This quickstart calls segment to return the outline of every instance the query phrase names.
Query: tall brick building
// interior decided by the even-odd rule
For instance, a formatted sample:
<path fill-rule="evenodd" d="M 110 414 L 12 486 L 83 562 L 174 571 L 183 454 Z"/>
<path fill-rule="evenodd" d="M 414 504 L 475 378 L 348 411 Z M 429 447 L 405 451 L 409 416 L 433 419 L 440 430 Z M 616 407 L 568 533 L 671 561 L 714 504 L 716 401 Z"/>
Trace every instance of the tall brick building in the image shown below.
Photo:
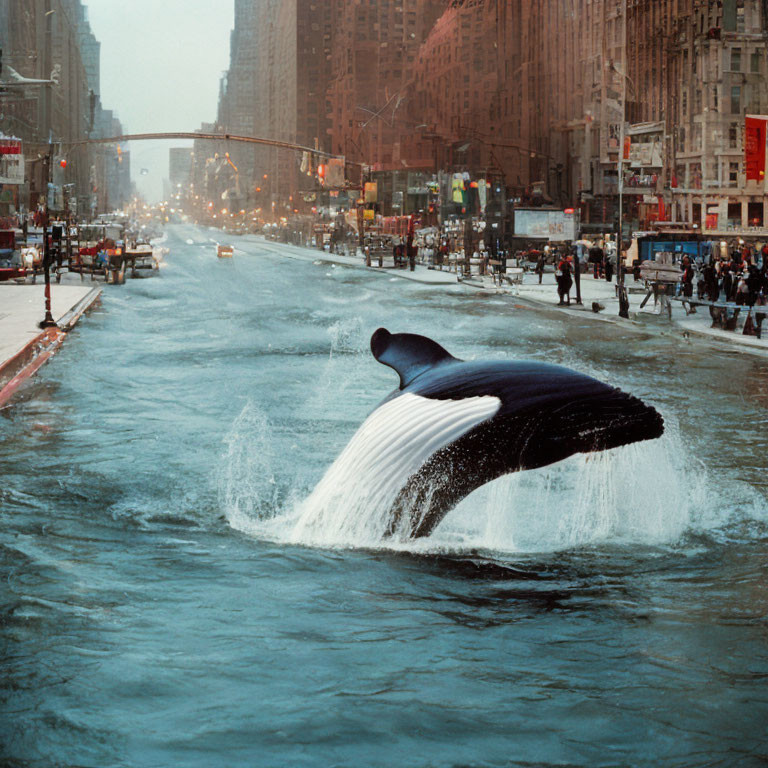
<path fill-rule="evenodd" d="M 257 136 L 324 149 L 328 141 L 326 99 L 329 66 L 330 12 L 329 4 L 302 0 L 235 0 L 235 28 L 232 34 L 230 67 L 222 82 L 217 127 L 226 132 Z M 300 177 L 296 153 L 261 147 L 251 148 L 233 144 L 228 150 L 241 173 L 240 188 L 249 204 L 269 206 L 273 203 L 282 210 L 289 206 L 295 194 L 314 185 L 314 181 Z"/>
<path fill-rule="evenodd" d="M 333 151 L 369 165 L 376 171 L 401 168 L 400 138 L 410 134 L 414 126 L 406 108 L 408 87 L 416 69 L 419 50 L 442 12 L 450 3 L 446 0 L 390 0 L 386 2 L 370 3 L 359 0 L 331 0 L 331 78 L 328 90 L 329 128 Z"/>
<path fill-rule="evenodd" d="M 384 192 L 382 205 L 398 210 L 418 208 L 428 179 L 459 173 L 489 182 L 507 198 L 581 208 L 585 231 L 604 232 L 616 227 L 620 158 L 626 228 L 642 228 L 660 220 L 684 222 L 714 233 L 768 227 L 764 189 L 744 178 L 744 116 L 768 113 L 768 10 L 766 0 L 329 0 L 325 3 L 238 0 L 238 26 L 232 45 L 253 47 L 257 54 L 247 67 L 233 55 L 222 104 L 248 69 L 251 84 L 234 100 L 252 114 L 255 134 L 319 146 L 366 165 Z M 303 189 L 295 155 L 262 150 L 256 180 L 267 174 L 272 201 Z M 222 107 L 219 122 L 234 124 Z"/>
<path fill-rule="evenodd" d="M 615 226 L 621 124 L 625 118 L 630 147 L 623 174 L 627 228 L 647 226 L 658 219 L 685 222 L 716 234 L 768 226 L 765 189 L 744 179 L 744 123 L 746 114 L 768 114 L 768 5 L 762 0 L 623 0 L 457 0 L 444 13 L 421 48 L 412 87 L 412 104 L 429 118 L 432 140 L 440 145 L 439 165 L 447 170 L 469 170 L 480 177 L 496 171 L 513 197 L 543 187 L 546 199 L 562 205 L 581 205 L 586 228 L 602 232 Z M 413 142 L 412 162 L 424 164 L 425 148 Z M 496 35 L 482 37 L 490 26 Z M 622 62 L 626 38 L 626 72 Z"/>
<path fill-rule="evenodd" d="M 15 192 L 15 206 L 34 208 L 45 188 L 44 165 L 36 157 L 46 154 L 49 135 L 56 141 L 72 141 L 89 137 L 119 135 L 123 130 L 112 112 L 103 108 L 100 99 L 100 45 L 91 31 L 86 8 L 80 0 L 0 0 L 0 46 L 3 50 L 4 78 L 11 67 L 22 76 L 35 79 L 54 79 L 56 84 L 10 90 L 1 96 L 0 132 L 22 138 L 27 159 L 26 184 Z M 80 215 L 87 215 L 120 207 L 126 203 L 131 193 L 129 153 L 122 148 L 106 147 L 77 148 L 68 154 L 66 171 L 55 163 L 53 170 L 54 184 L 74 184 L 73 204 L 77 204 Z"/>

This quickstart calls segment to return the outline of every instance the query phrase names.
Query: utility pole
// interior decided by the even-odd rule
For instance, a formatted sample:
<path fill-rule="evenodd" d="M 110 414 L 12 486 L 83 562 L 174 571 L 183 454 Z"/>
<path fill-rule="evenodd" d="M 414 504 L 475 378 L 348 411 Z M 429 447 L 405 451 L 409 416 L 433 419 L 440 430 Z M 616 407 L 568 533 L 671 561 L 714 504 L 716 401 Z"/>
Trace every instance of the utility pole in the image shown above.
<path fill-rule="evenodd" d="M 44 119 L 44 127 L 48 140 L 48 152 L 45 159 L 43 227 L 43 263 L 45 283 L 44 295 L 45 299 L 45 316 L 39 326 L 43 329 L 57 327 L 52 315 L 51 306 L 50 268 L 52 260 L 49 237 L 50 208 L 49 203 L 49 186 L 52 182 L 53 167 L 52 112 L 52 94 L 51 85 L 47 84 L 44 91 L 45 102 Z M 43 60 L 44 72 L 44 78 L 50 78 L 52 67 L 52 17 L 51 0 L 45 0 L 45 40 Z"/>
<path fill-rule="evenodd" d="M 48 80 L 51 76 L 52 68 L 52 15 L 56 12 L 51 7 L 51 0 L 45 0 L 44 7 L 45 36 L 42 60 L 43 64 L 43 68 L 42 79 Z M 52 92 L 51 85 L 49 84 L 44 87 L 44 118 L 42 122 L 45 139 L 49 138 L 52 130 Z"/>
<path fill-rule="evenodd" d="M 623 202 L 624 180 L 624 167 L 626 112 L 627 84 L 628 77 L 627 64 L 627 0 L 622 0 L 622 40 L 621 63 L 622 73 L 621 118 L 618 163 L 618 189 L 619 199 L 618 222 L 616 244 L 617 295 L 619 300 L 619 315 L 628 319 L 628 301 L 624 281 L 622 257 L 623 233 Z"/>
<path fill-rule="evenodd" d="M 619 203 L 617 237 L 617 282 L 621 285 L 621 246 L 623 239 L 623 202 L 624 180 L 624 167 L 626 112 L 627 82 L 627 0 L 622 0 L 622 33 L 621 72 L 622 82 L 620 135 L 618 161 L 618 189 Z"/>

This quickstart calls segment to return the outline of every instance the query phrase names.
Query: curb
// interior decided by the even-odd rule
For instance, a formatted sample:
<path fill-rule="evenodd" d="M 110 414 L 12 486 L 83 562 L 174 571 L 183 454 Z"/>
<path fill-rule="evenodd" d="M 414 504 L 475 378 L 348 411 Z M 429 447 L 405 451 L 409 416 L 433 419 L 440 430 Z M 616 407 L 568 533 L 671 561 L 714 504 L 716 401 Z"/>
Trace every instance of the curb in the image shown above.
<path fill-rule="evenodd" d="M 0 409 L 6 407 L 23 383 L 37 372 L 42 365 L 57 351 L 68 334 L 85 312 L 95 304 L 102 294 L 102 288 L 94 288 L 59 320 L 59 327 L 44 330 L 34 338 L 29 343 L 10 359 L 0 364 Z"/>

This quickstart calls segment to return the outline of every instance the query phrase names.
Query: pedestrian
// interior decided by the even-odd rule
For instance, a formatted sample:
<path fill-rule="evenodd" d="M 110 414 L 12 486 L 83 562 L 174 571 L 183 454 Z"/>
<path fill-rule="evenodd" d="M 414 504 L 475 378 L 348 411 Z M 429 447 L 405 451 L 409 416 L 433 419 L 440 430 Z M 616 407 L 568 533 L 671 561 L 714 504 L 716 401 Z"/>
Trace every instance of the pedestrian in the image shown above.
<path fill-rule="evenodd" d="M 693 290 L 694 270 L 690 258 L 686 255 L 682 260 L 680 281 L 681 285 L 681 292 L 684 297 L 689 298 L 693 296 Z"/>
<path fill-rule="evenodd" d="M 746 279 L 743 274 L 738 277 L 735 294 L 735 303 L 740 306 L 748 305 L 749 293 L 749 289 L 747 285 Z"/>
<path fill-rule="evenodd" d="M 606 253 L 604 260 L 604 268 L 605 280 L 608 282 L 612 282 L 614 269 L 613 260 L 610 255 Z"/>
<path fill-rule="evenodd" d="M 714 264 L 710 263 L 703 268 L 702 273 L 704 288 L 703 294 L 709 301 L 713 302 L 717 301 L 719 294 L 719 289 L 716 270 Z"/>
<path fill-rule="evenodd" d="M 545 257 L 543 253 L 539 253 L 536 264 L 535 272 L 538 276 L 538 283 L 542 285 L 543 276 L 545 268 Z"/>
<path fill-rule="evenodd" d="M 581 293 L 581 267 L 580 252 L 579 250 L 581 246 L 577 245 L 573 245 L 571 250 L 571 254 L 576 292 L 576 303 L 580 305 L 582 304 Z"/>
<path fill-rule="evenodd" d="M 749 306 L 754 306 L 757 301 L 758 295 L 761 290 L 763 281 L 759 271 L 756 266 L 751 265 L 748 269 L 745 279 L 748 293 L 748 297 L 747 299 Z"/>
<path fill-rule="evenodd" d="M 557 266 L 556 278 L 558 287 L 559 305 L 570 305 L 570 292 L 573 283 L 572 278 L 572 270 L 570 262 L 567 256 L 563 256 Z"/>
<path fill-rule="evenodd" d="M 742 247 L 741 252 L 742 261 L 748 264 L 752 263 L 751 262 L 752 256 L 752 251 L 750 246 L 745 243 Z"/>
<path fill-rule="evenodd" d="M 599 279 L 604 256 L 602 249 L 598 245 L 594 245 L 589 249 L 588 258 L 588 262 L 593 266 L 593 275 L 594 279 Z"/>
<path fill-rule="evenodd" d="M 721 268 L 722 280 L 721 286 L 724 300 L 728 302 L 732 301 L 732 295 L 734 279 L 729 264 L 722 262 Z"/>
<path fill-rule="evenodd" d="M 764 271 L 759 273 L 761 280 L 761 288 L 756 301 L 757 305 L 764 308 L 768 305 L 768 277 Z M 756 312 L 755 317 L 756 324 L 755 331 L 756 338 L 761 338 L 763 323 L 767 315 L 765 311 L 763 312 Z"/>

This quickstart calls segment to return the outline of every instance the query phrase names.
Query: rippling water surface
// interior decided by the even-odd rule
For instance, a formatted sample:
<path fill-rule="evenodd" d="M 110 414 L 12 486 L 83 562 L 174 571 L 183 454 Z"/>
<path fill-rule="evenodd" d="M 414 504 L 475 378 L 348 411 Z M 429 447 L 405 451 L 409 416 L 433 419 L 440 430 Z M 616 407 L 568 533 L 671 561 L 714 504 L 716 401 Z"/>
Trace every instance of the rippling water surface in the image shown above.
<path fill-rule="evenodd" d="M 254 238 L 237 238 L 234 262 L 218 262 L 208 233 L 179 226 L 169 231 L 170 256 L 161 277 L 105 290 L 102 307 L 91 313 L 15 404 L 0 414 L 0 651 L 0 762 L 22 766 L 302 766 L 761 765 L 768 757 L 768 503 L 768 362 L 666 337 L 627 332 L 609 323 L 533 311 L 509 299 L 411 283 L 359 270 L 279 257 Z M 667 436 L 658 441 L 502 479 L 466 499 L 425 542 L 390 549 L 365 538 L 351 546 L 304 534 L 296 519 L 312 489 L 368 413 L 396 385 L 395 373 L 375 363 L 367 350 L 371 332 L 379 326 L 431 335 L 459 357 L 533 358 L 562 363 L 601 377 L 654 403 L 668 420 Z"/>

